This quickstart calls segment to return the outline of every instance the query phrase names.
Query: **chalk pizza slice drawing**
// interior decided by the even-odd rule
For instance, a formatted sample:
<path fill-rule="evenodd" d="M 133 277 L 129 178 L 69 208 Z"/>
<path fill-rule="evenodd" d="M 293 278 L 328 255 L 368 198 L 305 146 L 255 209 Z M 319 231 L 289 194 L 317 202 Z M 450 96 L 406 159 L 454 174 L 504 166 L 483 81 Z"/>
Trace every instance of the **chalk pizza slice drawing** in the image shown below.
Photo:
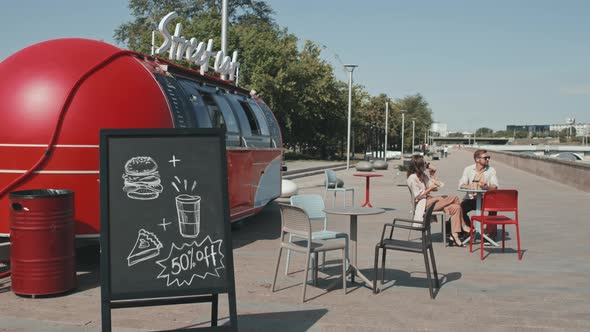
<path fill-rule="evenodd" d="M 160 250 L 163 246 L 159 239 L 157 238 L 155 234 L 140 228 L 136 242 L 132 250 L 127 258 L 129 267 L 140 262 L 150 259 L 159 255 L 160 254 Z"/>

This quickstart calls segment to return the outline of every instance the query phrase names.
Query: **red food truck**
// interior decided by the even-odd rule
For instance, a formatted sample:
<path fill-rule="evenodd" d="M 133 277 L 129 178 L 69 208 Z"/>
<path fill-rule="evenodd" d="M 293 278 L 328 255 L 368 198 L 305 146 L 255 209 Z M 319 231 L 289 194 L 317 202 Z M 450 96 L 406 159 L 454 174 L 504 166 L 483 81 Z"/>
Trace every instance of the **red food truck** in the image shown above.
<path fill-rule="evenodd" d="M 236 86 L 230 81 L 177 65 L 167 60 L 120 49 L 104 42 L 84 39 L 59 39 L 40 43 L 21 50 L 0 63 L 0 145 L 0 235 L 9 236 L 9 206 L 8 193 L 17 190 L 52 188 L 70 189 L 75 192 L 76 237 L 98 237 L 100 224 L 99 205 L 99 129 L 104 128 L 226 128 L 226 135 L 229 199 L 232 221 L 255 214 L 281 193 L 282 142 L 279 126 L 269 107 L 252 92 Z M 233 61 L 223 56 L 215 58 L 215 68 L 226 74 L 235 68 L 235 54 Z M 196 43 L 192 55 L 212 54 L 210 48 L 198 48 Z M 190 44 L 182 49 L 189 52 Z"/>

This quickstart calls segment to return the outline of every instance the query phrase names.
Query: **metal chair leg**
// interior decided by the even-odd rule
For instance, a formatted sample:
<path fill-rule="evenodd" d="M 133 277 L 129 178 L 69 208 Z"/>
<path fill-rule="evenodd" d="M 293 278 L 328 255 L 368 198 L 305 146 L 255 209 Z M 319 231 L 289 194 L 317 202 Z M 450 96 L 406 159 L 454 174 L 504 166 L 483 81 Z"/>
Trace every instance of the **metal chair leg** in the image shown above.
<path fill-rule="evenodd" d="M 344 292 L 345 296 L 347 294 L 346 275 L 347 268 L 346 267 L 346 248 L 342 250 L 342 269 L 343 287 Z"/>
<path fill-rule="evenodd" d="M 483 260 L 484 256 L 483 251 L 484 253 L 484 231 L 485 227 L 483 222 L 484 221 L 480 222 L 480 226 L 479 230 L 480 234 L 480 260 Z"/>
<path fill-rule="evenodd" d="M 302 303 L 306 302 L 305 301 L 306 289 L 308 277 L 309 266 L 311 253 L 307 252 L 309 253 L 306 253 L 305 268 L 304 279 L 303 283 L 302 298 Z"/>
<path fill-rule="evenodd" d="M 287 252 L 286 257 L 285 275 L 288 275 L 288 273 L 290 261 L 291 250 L 290 249 L 286 249 Z M 292 234 L 289 234 L 289 242 L 292 242 Z"/>
<path fill-rule="evenodd" d="M 381 284 L 384 284 L 385 265 L 386 261 L 386 254 L 387 250 L 384 248 L 383 247 L 382 258 L 382 262 L 381 279 Z"/>
<path fill-rule="evenodd" d="M 437 289 L 440 289 L 440 284 L 437 272 L 437 270 L 434 253 L 432 245 L 430 245 L 430 258 L 432 266 L 435 279 L 435 285 Z"/>
<path fill-rule="evenodd" d="M 333 191 L 334 194 L 332 195 L 334 195 L 333 200 L 333 207 L 335 207 L 335 205 L 337 197 L 337 191 Z"/>
<path fill-rule="evenodd" d="M 318 271 L 319 259 L 319 255 L 316 251 L 316 253 L 314 253 L 314 260 L 312 263 L 312 281 L 313 285 L 317 287 L 318 277 Z"/>
<path fill-rule="evenodd" d="M 519 227 L 518 223 L 514 226 L 516 226 L 517 244 L 519 260 L 523 259 L 522 258 L 522 256 L 520 244 L 520 240 Z"/>
<path fill-rule="evenodd" d="M 424 238 L 423 237 L 422 249 L 425 263 L 427 278 L 429 286 L 429 290 L 431 298 L 434 299 L 434 294 L 433 290 L 432 279 L 430 273 L 430 266 L 428 258 L 427 250 L 426 246 L 424 242 Z"/>
<path fill-rule="evenodd" d="M 283 247 L 279 248 L 277 260 L 276 264 L 274 277 L 273 279 L 272 287 L 271 289 L 273 293 L 275 290 L 276 281 L 279 267 L 281 254 L 282 254 L 282 251 Z"/>
<path fill-rule="evenodd" d="M 347 271 L 348 269 L 350 264 L 349 251 L 350 253 L 349 246 L 349 238 L 347 235 L 345 238 L 344 236 L 345 242 L 345 248 L 346 266 Z"/>
<path fill-rule="evenodd" d="M 373 293 L 376 294 L 377 294 L 377 287 L 378 271 L 378 267 L 379 249 L 380 249 L 379 246 L 376 246 L 375 249 L 374 268 L 374 272 L 373 289 Z"/>

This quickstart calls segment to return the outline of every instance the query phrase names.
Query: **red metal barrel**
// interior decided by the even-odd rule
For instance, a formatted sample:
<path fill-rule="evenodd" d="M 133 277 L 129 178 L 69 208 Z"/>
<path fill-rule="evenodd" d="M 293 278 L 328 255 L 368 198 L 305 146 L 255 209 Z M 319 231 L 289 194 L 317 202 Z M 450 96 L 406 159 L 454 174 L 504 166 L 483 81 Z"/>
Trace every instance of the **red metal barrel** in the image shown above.
<path fill-rule="evenodd" d="M 74 193 L 68 190 L 54 189 L 37 189 L 9 193 L 10 205 L 10 224 L 12 289 L 14 293 L 22 295 L 46 295 L 64 292 L 76 287 L 74 215 Z"/>

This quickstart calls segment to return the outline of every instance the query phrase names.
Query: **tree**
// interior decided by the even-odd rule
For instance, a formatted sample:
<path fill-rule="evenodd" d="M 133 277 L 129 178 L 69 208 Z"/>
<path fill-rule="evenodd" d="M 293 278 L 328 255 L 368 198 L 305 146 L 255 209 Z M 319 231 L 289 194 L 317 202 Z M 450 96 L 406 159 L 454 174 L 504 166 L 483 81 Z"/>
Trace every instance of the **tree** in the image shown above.
<path fill-rule="evenodd" d="M 504 137 L 504 138 L 508 137 L 512 137 L 513 133 L 514 132 L 509 131 L 502 130 L 494 132 L 493 137 Z"/>
<path fill-rule="evenodd" d="M 276 25 L 271 17 L 273 11 L 264 1 L 238 0 L 230 0 L 228 5 L 229 9 L 229 27 L 228 50 L 239 50 L 240 72 L 240 83 L 259 92 L 259 96 L 264 99 L 274 112 L 280 124 L 286 146 L 310 149 L 323 145 L 319 142 L 328 140 L 331 145 L 342 137 L 344 100 L 342 96 L 341 86 L 335 78 L 331 66 L 320 59 L 320 47 L 311 42 L 306 42 L 300 51 L 297 37 Z M 129 5 L 135 20 L 121 25 L 115 32 L 116 40 L 126 44 L 131 49 L 146 53 L 150 50 L 150 31 L 156 28 L 159 19 L 169 12 L 176 10 L 179 16 L 174 23 L 183 23 L 183 36 L 193 36 L 202 41 L 212 39 L 218 48 L 221 25 L 221 0 L 202 0 L 198 1 L 180 0 L 159 1 L 153 0 L 130 0 Z M 181 63 L 187 67 L 193 64 Z M 172 32 L 175 27 L 168 27 Z"/>
<path fill-rule="evenodd" d="M 129 0 L 129 8 L 135 20 L 120 25 L 115 31 L 114 37 L 117 42 L 126 44 L 130 49 L 145 53 L 150 52 L 151 40 L 151 31 L 156 30 L 160 19 L 170 12 L 175 11 L 179 14 L 177 22 L 183 24 L 184 31 L 191 33 L 186 36 L 194 36 L 201 39 L 215 39 L 218 46 L 221 27 L 220 19 L 221 15 L 221 0 L 169 0 L 165 1 L 153 0 Z M 241 0 L 228 0 L 228 22 L 234 23 L 251 20 L 258 20 L 269 23 L 273 22 L 271 16 L 274 11 L 263 1 Z M 158 38 L 157 43 L 162 41 Z"/>
<path fill-rule="evenodd" d="M 415 135 L 417 143 L 430 128 L 432 124 L 432 111 L 430 108 L 428 103 L 420 93 L 408 96 L 400 99 L 396 99 L 394 107 L 395 107 L 394 120 L 395 129 L 400 146 L 401 144 L 401 110 L 406 110 L 405 117 L 404 142 L 404 151 L 408 151 L 409 147 L 411 151 L 412 125 L 411 118 L 415 119 Z"/>
<path fill-rule="evenodd" d="M 461 138 L 465 136 L 463 133 L 459 132 L 452 132 L 454 133 L 450 133 L 446 136 L 448 137 L 455 138 Z"/>
<path fill-rule="evenodd" d="M 340 150 L 340 157 L 344 154 L 347 130 L 348 104 L 348 84 L 335 79 L 333 67 L 320 58 L 322 48 L 312 41 L 304 41 L 302 48 L 298 38 L 274 22 L 272 9 L 264 1 L 244 0 L 228 0 L 228 51 L 239 51 L 240 72 L 239 80 L 241 85 L 257 91 L 259 96 L 269 105 L 279 122 L 285 147 L 322 157 L 331 156 Z M 175 23 L 182 23 L 184 36 L 196 37 L 199 41 L 214 40 L 214 49 L 220 49 L 221 13 L 221 0 L 130 0 L 129 5 L 133 18 L 130 22 L 123 23 L 115 31 L 115 39 L 135 51 L 149 53 L 151 45 L 151 31 L 156 29 L 160 19 L 173 10 L 180 15 L 168 29 L 173 32 Z M 422 137 L 432 122 L 432 113 L 427 103 L 420 94 L 399 99 L 394 104 L 384 93 L 372 98 L 362 85 L 353 85 L 352 149 L 356 143 L 363 144 L 362 129 L 367 123 L 381 128 L 384 124 L 384 101 L 391 102 L 389 128 L 392 145 L 398 139 L 401 127 L 400 109 L 408 110 L 406 125 L 406 142 L 411 142 L 411 118 L 416 118 L 416 137 Z M 181 61 L 180 65 L 196 68 L 194 64 Z M 156 46 L 161 44 L 162 38 L 157 35 Z"/>
<path fill-rule="evenodd" d="M 475 133 L 476 137 L 492 137 L 494 132 L 492 129 L 484 127 L 477 129 Z"/>

